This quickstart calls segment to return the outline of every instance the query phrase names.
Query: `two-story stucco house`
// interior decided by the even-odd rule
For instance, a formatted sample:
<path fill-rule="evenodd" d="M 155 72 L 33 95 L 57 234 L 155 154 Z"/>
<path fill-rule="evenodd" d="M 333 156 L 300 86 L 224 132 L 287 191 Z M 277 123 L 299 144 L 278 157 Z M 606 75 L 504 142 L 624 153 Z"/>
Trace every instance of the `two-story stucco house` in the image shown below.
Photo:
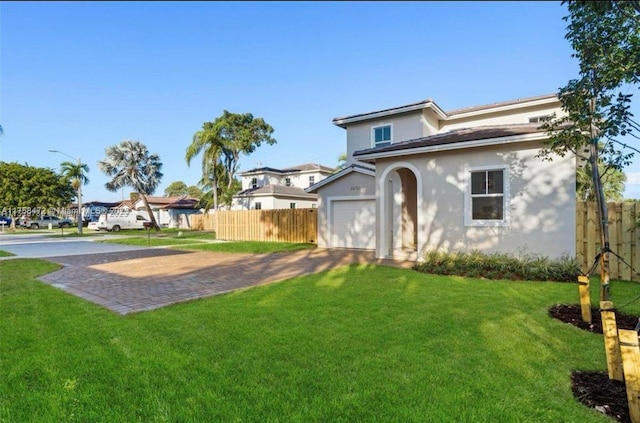
<path fill-rule="evenodd" d="M 317 164 L 309 163 L 301 165 L 280 169 L 268 167 L 256 168 L 240 173 L 242 186 L 242 190 L 233 196 L 231 210 L 268 209 L 311 208 L 317 207 L 317 194 L 305 192 L 305 189 L 324 179 L 334 172 L 333 168 Z"/>
<path fill-rule="evenodd" d="M 420 259 L 424 251 L 439 249 L 451 251 L 518 252 L 536 253 L 551 257 L 575 253 L 575 175 L 577 160 L 573 155 L 556 156 L 550 161 L 537 157 L 543 142 L 549 137 L 539 126 L 553 114 L 562 115 L 561 103 L 555 94 L 447 111 L 431 100 L 383 110 L 337 118 L 332 123 L 346 130 L 348 167 L 309 188 L 307 192 L 318 194 L 318 246 L 375 250 L 377 258 Z"/>

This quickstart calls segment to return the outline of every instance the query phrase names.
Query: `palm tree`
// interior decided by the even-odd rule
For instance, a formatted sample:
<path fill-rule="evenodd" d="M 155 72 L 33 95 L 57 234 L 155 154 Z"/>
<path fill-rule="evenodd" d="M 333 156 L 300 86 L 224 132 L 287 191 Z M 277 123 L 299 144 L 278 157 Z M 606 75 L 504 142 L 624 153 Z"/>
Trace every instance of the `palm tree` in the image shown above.
<path fill-rule="evenodd" d="M 218 207 L 218 195 L 220 160 L 223 153 L 223 142 L 214 126 L 210 121 L 203 124 L 203 129 L 195 133 L 191 143 L 186 150 L 185 159 L 189 167 L 192 159 L 202 152 L 202 177 L 200 184 L 205 188 L 210 188 L 213 196 L 213 207 L 215 211 Z M 207 203 L 206 209 L 209 209 L 211 203 Z"/>
<path fill-rule="evenodd" d="M 153 226 L 156 230 L 160 229 L 146 196 L 153 194 L 158 186 L 163 175 L 160 171 L 162 164 L 157 154 L 149 154 L 147 147 L 139 141 L 125 140 L 118 145 L 114 145 L 106 149 L 106 158 L 98 163 L 99 168 L 108 176 L 112 177 L 111 181 L 104 184 L 108 191 L 115 192 L 125 186 L 129 186 L 140 195 L 145 205 Z"/>
<path fill-rule="evenodd" d="M 347 153 L 341 153 L 338 157 L 338 163 L 335 169 L 335 172 L 337 172 L 345 168 L 346 168 L 347 164 L 347 158 L 348 160 Z"/>
<path fill-rule="evenodd" d="M 598 165 L 600 178 L 600 182 L 603 188 L 605 201 L 622 201 L 625 186 L 626 176 L 622 170 L 611 167 L 607 167 L 603 162 Z M 595 201 L 595 193 L 593 187 L 593 181 L 591 167 L 591 163 L 586 163 L 583 167 L 579 168 L 576 173 L 576 193 L 578 198 L 582 201 Z"/>
<path fill-rule="evenodd" d="M 82 235 L 82 223 L 83 219 L 82 212 L 82 203 L 81 187 L 88 184 L 89 180 L 86 175 L 90 170 L 87 164 L 83 164 L 79 161 L 75 163 L 68 161 L 64 161 L 60 164 L 62 176 L 70 182 L 73 189 L 77 191 L 78 211 L 78 232 Z"/>

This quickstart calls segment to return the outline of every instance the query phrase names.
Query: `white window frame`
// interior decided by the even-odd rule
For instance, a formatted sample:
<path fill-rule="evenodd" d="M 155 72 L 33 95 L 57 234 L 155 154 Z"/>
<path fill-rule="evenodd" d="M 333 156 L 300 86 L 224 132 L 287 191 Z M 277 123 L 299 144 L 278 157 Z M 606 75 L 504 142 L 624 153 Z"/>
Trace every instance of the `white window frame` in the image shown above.
<path fill-rule="evenodd" d="M 311 186 L 315 184 L 315 175 L 309 175 L 309 186 Z"/>
<path fill-rule="evenodd" d="M 261 204 L 261 202 L 255 202 L 254 205 L 254 209 L 256 210 L 260 210 L 262 209 Z"/>
<path fill-rule="evenodd" d="M 291 180 L 291 178 L 290 177 L 286 177 L 285 180 L 285 186 L 290 186 L 292 185 Z"/>
<path fill-rule="evenodd" d="M 295 202 L 291 202 L 290 205 L 290 209 L 296 209 L 296 204 Z"/>
<path fill-rule="evenodd" d="M 464 216 L 464 222 L 465 226 L 476 227 L 505 227 L 509 226 L 510 216 L 509 210 L 510 200 L 509 191 L 510 193 L 508 167 L 503 164 L 495 165 L 472 167 L 465 169 Z M 471 191 L 472 187 L 471 178 L 472 173 L 484 171 L 503 171 L 503 219 L 499 220 L 489 219 L 472 219 L 472 213 L 473 209 L 472 204 L 472 196 Z"/>
<path fill-rule="evenodd" d="M 258 178 L 256 177 L 252 177 L 250 184 L 250 187 L 253 188 L 257 188 L 258 184 Z"/>
<path fill-rule="evenodd" d="M 373 148 L 379 147 L 377 146 L 375 139 L 375 130 L 379 128 L 388 127 L 390 128 L 390 139 L 387 141 L 380 142 L 382 143 L 380 144 L 389 142 L 389 145 L 393 144 L 393 124 L 391 123 L 383 123 L 385 124 L 381 124 L 374 126 L 371 127 L 371 144 Z"/>

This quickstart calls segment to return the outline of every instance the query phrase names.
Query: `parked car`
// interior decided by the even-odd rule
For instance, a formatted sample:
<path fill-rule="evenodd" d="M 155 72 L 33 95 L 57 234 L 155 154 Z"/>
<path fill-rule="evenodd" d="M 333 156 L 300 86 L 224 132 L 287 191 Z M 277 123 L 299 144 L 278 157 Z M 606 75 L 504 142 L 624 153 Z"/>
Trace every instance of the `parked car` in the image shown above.
<path fill-rule="evenodd" d="M 7 216 L 0 216 L 0 226 L 8 227 L 11 225 L 12 219 L 11 217 Z"/>
<path fill-rule="evenodd" d="M 72 223 L 70 219 L 63 219 L 56 216 L 43 215 L 41 216 L 25 217 L 24 215 L 19 222 L 20 226 L 26 227 L 31 229 L 46 228 L 50 225 L 54 228 L 66 228 L 71 227 Z"/>
<path fill-rule="evenodd" d="M 116 232 L 120 231 L 122 229 L 145 229 L 145 224 L 149 225 L 150 221 L 145 217 L 139 214 L 133 213 L 128 213 L 122 214 L 104 214 L 100 215 L 97 226 L 98 230 L 104 230 Z M 90 226 L 91 229 L 94 226 Z"/>

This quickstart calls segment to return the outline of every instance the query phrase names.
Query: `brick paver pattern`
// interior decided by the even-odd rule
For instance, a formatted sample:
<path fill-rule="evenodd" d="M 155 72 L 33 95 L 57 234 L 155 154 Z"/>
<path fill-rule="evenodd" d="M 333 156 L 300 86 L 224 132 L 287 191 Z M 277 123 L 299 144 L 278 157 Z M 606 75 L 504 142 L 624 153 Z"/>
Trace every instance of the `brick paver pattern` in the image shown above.
<path fill-rule="evenodd" d="M 44 282 L 123 315 L 130 313 L 151 310 L 172 304 L 211 296 L 253 286 L 279 281 L 297 276 L 319 272 L 354 263 L 387 265 L 409 267 L 412 263 L 377 260 L 371 251 L 317 249 L 298 251 L 299 252 L 267 254 L 238 254 L 189 251 L 168 249 L 154 249 L 101 254 L 53 257 L 47 259 L 63 265 L 61 269 L 39 278 Z"/>

